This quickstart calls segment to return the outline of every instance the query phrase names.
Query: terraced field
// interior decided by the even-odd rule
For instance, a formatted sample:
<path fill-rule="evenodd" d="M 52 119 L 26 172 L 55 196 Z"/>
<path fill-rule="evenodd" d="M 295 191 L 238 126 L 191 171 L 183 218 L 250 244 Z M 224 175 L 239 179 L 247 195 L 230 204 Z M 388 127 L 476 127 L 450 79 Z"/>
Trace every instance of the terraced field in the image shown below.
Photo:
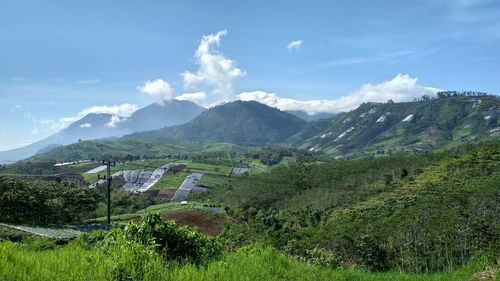
<path fill-rule="evenodd" d="M 35 226 L 10 225 L 10 224 L 0 224 L 3 229 L 10 229 L 15 232 L 16 231 L 24 232 L 28 235 L 31 235 L 44 237 L 51 238 L 66 239 L 73 238 L 81 234 L 82 232 L 73 228 L 62 227 L 58 228 L 41 227 Z"/>
<path fill-rule="evenodd" d="M 148 213 L 152 212 L 156 212 L 160 213 L 173 211 L 181 209 L 193 209 L 204 210 L 208 212 L 217 213 L 221 212 L 221 208 L 212 209 L 211 207 L 207 207 L 202 203 L 192 201 L 188 201 L 187 205 L 183 205 L 179 202 L 169 202 L 153 205 L 146 208 L 138 211 L 134 213 L 126 214 L 111 216 L 111 221 L 127 222 L 132 219 L 144 216 Z M 97 223 L 106 221 L 107 217 L 102 217 L 94 219 L 88 220 L 87 223 Z"/>
<path fill-rule="evenodd" d="M 219 165 L 214 165 L 202 163 L 195 163 L 188 161 L 180 161 L 180 163 L 184 163 L 187 164 L 187 168 L 188 172 L 200 172 L 206 174 L 213 174 L 225 176 L 230 176 L 231 173 L 233 168 L 231 167 Z"/>
<path fill-rule="evenodd" d="M 174 190 L 178 188 L 182 183 L 186 177 L 189 173 L 187 172 L 181 171 L 183 172 L 178 172 L 174 174 L 173 173 L 169 173 L 165 174 L 152 188 L 149 189 L 156 190 L 158 189 L 163 190 L 165 189 L 170 190 Z"/>
<path fill-rule="evenodd" d="M 217 175 L 209 174 L 205 174 L 198 182 L 198 186 L 216 189 L 221 187 L 229 183 L 231 179 L 230 177 Z"/>

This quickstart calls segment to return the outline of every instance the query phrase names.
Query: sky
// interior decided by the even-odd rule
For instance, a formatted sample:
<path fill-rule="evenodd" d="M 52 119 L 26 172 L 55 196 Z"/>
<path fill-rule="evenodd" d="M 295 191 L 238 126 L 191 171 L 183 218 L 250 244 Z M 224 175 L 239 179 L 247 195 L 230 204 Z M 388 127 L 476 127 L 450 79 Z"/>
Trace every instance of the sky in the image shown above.
<path fill-rule="evenodd" d="M 283 110 L 303 110 L 310 114 L 351 110 L 365 101 L 408 101 L 425 94 L 432 95 L 441 90 L 473 90 L 499 94 L 500 85 L 500 0 L 342 1 L 218 1 L 70 1 L 0 0 L 0 151 L 22 146 L 44 138 L 91 112 L 104 112 L 126 117 L 136 110 L 149 104 L 175 98 L 193 101 L 206 107 L 233 100 L 256 100 Z"/>

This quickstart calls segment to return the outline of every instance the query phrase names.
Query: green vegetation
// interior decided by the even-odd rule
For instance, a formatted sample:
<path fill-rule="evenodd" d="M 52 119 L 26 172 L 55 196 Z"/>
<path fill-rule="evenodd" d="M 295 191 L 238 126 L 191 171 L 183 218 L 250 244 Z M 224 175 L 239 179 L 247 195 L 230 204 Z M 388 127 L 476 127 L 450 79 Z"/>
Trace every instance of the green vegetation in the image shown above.
<path fill-rule="evenodd" d="M 271 166 L 276 165 L 283 161 L 283 160 L 287 161 L 293 158 L 293 161 L 296 162 L 303 163 L 312 162 L 324 159 L 323 155 L 317 152 L 313 152 L 306 150 L 290 148 L 274 147 L 264 147 L 259 150 L 254 152 L 252 156 L 253 158 L 258 160 L 265 165 Z"/>
<path fill-rule="evenodd" d="M 99 199 L 96 193 L 90 190 L 74 188 L 67 188 L 55 182 L 38 181 L 32 182 L 25 181 L 0 177 L 0 222 L 15 223 L 52 224 L 58 224 L 79 221 L 88 216 L 96 209 Z"/>
<path fill-rule="evenodd" d="M 253 159 L 249 164 L 250 169 L 249 173 L 250 175 L 254 175 L 266 172 L 268 171 L 270 167 L 264 164 L 258 160 L 257 159 Z"/>
<path fill-rule="evenodd" d="M 288 166 L 297 164 L 297 159 L 294 157 L 283 157 L 283 159 L 277 164 L 280 165 Z"/>
<path fill-rule="evenodd" d="M 160 180 L 151 188 L 152 190 L 159 189 L 177 189 L 182 183 L 185 180 L 189 173 L 187 172 L 179 172 L 175 173 L 170 173 L 164 174 Z"/>
<path fill-rule="evenodd" d="M 273 143 L 275 144 L 283 141 L 287 138 L 300 131 L 305 125 L 305 121 L 289 113 L 262 104 L 254 101 L 235 101 L 214 107 L 203 112 L 190 122 L 183 125 L 137 134 L 142 137 L 167 137 L 191 141 L 200 141 L 218 143 L 232 143 L 242 145 L 255 145 Z"/>
<path fill-rule="evenodd" d="M 132 194 L 126 191 L 117 188 L 113 188 L 111 195 L 111 206 L 112 214 L 118 215 L 123 214 L 127 214 L 132 213 L 145 208 L 153 204 L 160 202 L 145 194 Z M 105 198 L 107 190 L 105 186 L 103 185 L 97 190 L 101 199 L 99 204 L 92 217 L 99 217 L 107 215 L 107 206 Z"/>
<path fill-rule="evenodd" d="M 208 174 L 213 174 L 225 176 L 230 176 L 232 169 L 232 167 L 224 166 L 214 165 L 199 163 L 194 163 L 190 162 L 186 164 L 188 165 L 187 170 L 190 172 L 200 172 Z"/>
<path fill-rule="evenodd" d="M 365 157 L 375 155 L 391 155 L 399 153 L 412 153 L 453 147 L 466 142 L 475 142 L 488 139 L 496 136 L 490 130 L 500 126 L 500 119 L 497 110 L 500 105 L 500 100 L 499 96 L 455 94 L 457 95 L 442 95 L 435 99 L 427 97 L 420 101 L 399 103 L 364 103 L 351 112 L 340 114 L 332 119 L 309 122 L 304 129 L 284 142 L 289 145 L 306 149 L 311 149 L 333 155 L 351 158 Z M 410 119 L 403 122 L 406 117 Z"/>
<path fill-rule="evenodd" d="M 102 172 L 100 173 L 83 173 L 82 175 L 84 182 L 85 180 L 86 185 L 89 185 L 94 183 L 98 181 L 98 174 L 102 175 L 106 174 Z"/>
<path fill-rule="evenodd" d="M 92 159 L 97 160 L 108 159 L 112 159 L 118 162 L 152 158 L 163 159 L 185 159 L 189 155 L 193 155 L 205 151 L 223 151 L 242 150 L 239 146 L 232 144 L 215 144 L 196 142 L 183 141 L 165 137 L 152 137 L 136 135 L 130 135 L 119 139 L 110 141 L 106 140 L 100 140 L 84 141 L 54 149 L 48 152 L 33 157 L 23 162 L 43 163 L 44 162 L 69 161 L 85 159 Z"/>
<path fill-rule="evenodd" d="M 239 151 L 213 150 L 199 154 L 168 156 L 158 159 L 134 159 L 119 168 L 150 164 L 151 169 L 172 160 L 187 164 L 187 170 L 163 176 L 154 189 L 177 188 L 189 173 L 197 171 L 205 173 L 197 184 L 210 188 L 210 192 L 192 196 L 187 206 L 169 202 L 160 204 L 146 195 L 135 195 L 118 189 L 123 183 L 122 177 L 112 181 L 112 218 L 120 226 L 110 231 L 91 232 L 65 245 L 56 245 L 50 240 L 35 240 L 27 232 L 49 229 L 34 226 L 0 227 L 0 240 L 17 241 L 0 243 L 0 280 L 239 280 L 487 280 L 483 276 L 494 276 L 489 280 L 498 280 L 500 247 L 500 140 L 490 140 L 485 142 L 455 146 L 451 149 L 405 155 L 397 152 L 392 155 L 345 160 L 328 159 L 320 153 L 281 147 L 265 147 Z M 106 190 L 103 185 L 91 190 L 65 187 L 63 183 L 15 180 L 0 178 L 0 220 L 10 223 L 37 224 L 61 224 L 104 221 Z M 183 219 L 182 224 L 195 225 L 206 212 L 223 210 L 218 227 L 217 238 L 209 238 L 188 227 L 179 227 L 165 219 Z M 455 124 L 449 110 L 441 110 L 439 119 L 443 127 Z M 251 168 L 249 175 L 230 177 L 232 165 Z M 403 134 L 399 138 L 385 140 L 386 147 L 395 147 L 404 136 L 404 129 L 398 127 L 396 131 Z M 425 137 L 430 142 L 441 143 L 431 130 Z M 455 135 L 463 135 L 470 129 L 461 129 Z M 340 153 L 345 145 L 334 148 Z M 213 211 L 210 206 L 224 206 Z M 454 104 L 453 98 L 443 98 Z M 123 225 L 132 220 L 135 224 Z M 381 133 L 384 138 L 391 134 Z"/>
<path fill-rule="evenodd" d="M 269 173 L 246 177 L 234 178 L 231 184 L 203 196 L 213 202 L 223 202 L 229 206 L 228 212 L 233 222 L 226 231 L 225 235 L 234 246 L 257 241 L 264 241 L 294 256 L 307 260 L 313 259 L 315 250 L 332 257 L 331 266 L 345 266 L 352 264 L 373 270 L 400 270 L 412 272 L 431 272 L 460 267 L 482 255 L 498 256 L 500 252 L 500 207 L 500 141 L 462 146 L 450 151 L 417 155 L 345 161 L 332 161 L 328 163 L 276 167 Z"/>
<path fill-rule="evenodd" d="M 174 158 L 170 158 L 166 157 L 168 158 L 158 158 L 148 159 L 148 158 L 130 161 L 126 162 L 118 163 L 117 162 L 115 166 L 111 167 L 111 171 L 112 173 L 125 170 L 139 170 L 143 169 L 148 170 L 154 170 L 159 167 L 170 162 L 174 162 Z"/>
<path fill-rule="evenodd" d="M 163 221 L 158 213 L 148 213 L 142 220 L 140 224 L 129 223 L 125 228 L 115 228 L 109 231 L 99 231 L 88 234 L 84 234 L 78 238 L 78 242 L 86 247 L 98 247 L 112 255 L 116 247 L 124 247 L 131 246 L 134 250 L 138 250 L 142 254 L 149 253 L 149 250 L 153 250 L 162 256 L 166 261 L 189 262 L 196 264 L 200 264 L 205 263 L 212 259 L 220 256 L 223 249 L 221 242 L 216 238 L 211 238 L 199 233 L 197 229 L 193 229 L 185 226 L 180 227 L 171 221 Z M 143 247 L 135 247 L 140 245 Z"/>
<path fill-rule="evenodd" d="M 215 175 L 211 174 L 204 174 L 202 178 L 198 181 L 198 186 L 216 189 L 225 186 L 230 183 L 231 178 L 226 176 Z"/>

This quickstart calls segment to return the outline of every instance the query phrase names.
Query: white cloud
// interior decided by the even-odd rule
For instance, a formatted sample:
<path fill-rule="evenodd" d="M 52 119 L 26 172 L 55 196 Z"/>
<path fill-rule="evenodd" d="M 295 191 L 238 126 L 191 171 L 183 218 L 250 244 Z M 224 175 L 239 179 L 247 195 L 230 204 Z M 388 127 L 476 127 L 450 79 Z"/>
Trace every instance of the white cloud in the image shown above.
<path fill-rule="evenodd" d="M 245 101 L 252 100 L 260 102 L 270 106 L 278 108 L 281 110 L 297 110 L 304 111 L 311 115 L 314 114 L 324 112 L 334 113 L 346 111 L 356 108 L 363 102 L 385 102 L 391 99 L 396 102 L 410 101 L 424 95 L 434 96 L 441 89 L 421 86 L 417 84 L 418 78 L 412 78 L 408 75 L 404 74 L 398 74 L 393 79 L 376 84 L 367 83 L 363 85 L 357 90 L 352 92 L 347 95 L 335 100 L 299 100 L 288 98 L 283 98 L 273 93 L 269 93 L 262 91 L 243 92 L 238 95 L 238 98 Z"/>
<path fill-rule="evenodd" d="M 49 119 L 45 119 L 37 120 L 36 123 L 40 125 L 40 129 L 45 132 L 50 133 L 56 132 L 66 128 L 73 123 L 79 120 L 88 114 L 92 113 L 99 114 L 103 113 L 110 114 L 116 116 L 114 121 L 112 118 L 108 124 L 111 125 L 116 126 L 117 123 L 123 121 L 139 108 L 135 105 L 127 103 L 123 104 L 108 106 L 95 106 L 87 108 L 81 111 L 75 116 L 71 117 L 67 117 L 61 118 L 57 120 Z M 79 127 L 88 128 L 92 126 L 92 124 L 83 124 Z M 118 121 L 117 116 L 119 119 Z"/>
<path fill-rule="evenodd" d="M 202 92 L 186 93 L 175 97 L 175 99 L 180 100 L 184 100 L 191 101 L 201 106 L 207 106 L 207 96 L 205 92 L 201 91 Z"/>
<path fill-rule="evenodd" d="M 172 99 L 173 97 L 173 90 L 168 82 L 165 81 L 161 79 L 155 79 L 157 80 L 147 81 L 143 86 L 139 86 L 138 89 L 141 92 L 147 95 L 152 98 L 155 102 L 162 103 L 166 100 Z"/>
<path fill-rule="evenodd" d="M 123 118 L 119 116 L 115 115 L 112 115 L 109 122 L 104 125 L 111 128 L 114 128 L 120 123 L 126 120 L 128 118 Z"/>
<path fill-rule="evenodd" d="M 303 41 L 301 40 L 295 40 L 297 41 L 293 41 L 289 43 L 286 47 L 289 51 L 298 51 L 301 47 L 303 43 Z"/>
<path fill-rule="evenodd" d="M 90 113 L 101 114 L 99 113 L 104 113 L 116 115 L 122 117 L 128 117 L 134 112 L 138 109 L 137 105 L 125 103 L 123 104 L 108 106 L 94 106 L 83 110 L 79 113 L 77 118 L 79 119 L 84 116 Z"/>
<path fill-rule="evenodd" d="M 216 100 L 221 101 L 228 101 L 234 99 L 233 80 L 245 75 L 244 71 L 236 67 L 235 61 L 227 58 L 216 49 L 220 45 L 221 37 L 226 35 L 228 31 L 224 30 L 214 34 L 203 36 L 201 41 L 194 55 L 195 62 L 198 66 L 196 72 L 186 71 L 180 75 L 183 77 L 184 88 L 189 89 L 194 89 L 200 91 L 205 91 L 209 90 Z"/>
<path fill-rule="evenodd" d="M 91 128 L 92 126 L 92 124 L 88 123 L 84 123 L 86 124 L 82 124 L 81 123 L 80 128 Z"/>

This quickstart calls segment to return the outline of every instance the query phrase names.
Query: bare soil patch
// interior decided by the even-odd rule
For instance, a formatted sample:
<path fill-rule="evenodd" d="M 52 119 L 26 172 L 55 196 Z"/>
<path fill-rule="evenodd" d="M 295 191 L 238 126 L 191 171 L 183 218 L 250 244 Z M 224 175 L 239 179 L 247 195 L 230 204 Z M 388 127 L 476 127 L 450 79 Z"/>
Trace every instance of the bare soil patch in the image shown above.
<path fill-rule="evenodd" d="M 217 236 L 221 234 L 223 230 L 224 224 L 224 219 L 217 215 L 202 211 L 187 209 L 182 210 L 178 210 L 171 212 L 160 213 L 162 219 L 174 220 L 178 225 L 185 225 L 193 227 L 197 227 L 202 233 L 212 236 Z"/>

